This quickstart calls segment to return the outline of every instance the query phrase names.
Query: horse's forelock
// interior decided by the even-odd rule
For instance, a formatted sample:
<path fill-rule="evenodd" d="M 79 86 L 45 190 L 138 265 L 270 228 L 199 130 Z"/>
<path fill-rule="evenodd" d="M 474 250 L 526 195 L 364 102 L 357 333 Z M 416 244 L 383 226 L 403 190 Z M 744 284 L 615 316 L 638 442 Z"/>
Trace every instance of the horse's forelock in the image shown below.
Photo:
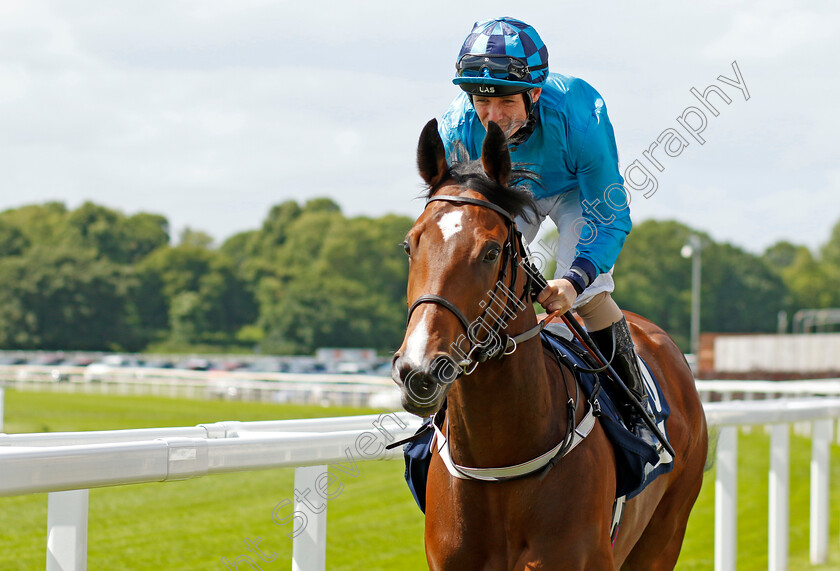
<path fill-rule="evenodd" d="M 485 172 L 480 160 L 457 162 L 450 166 L 449 175 L 443 179 L 439 185 L 429 188 L 425 198 L 427 199 L 434 195 L 441 186 L 454 183 L 481 194 L 489 201 L 505 210 L 515 217 L 520 216 L 530 221 L 530 214 L 536 210 L 533 195 L 527 188 L 528 183 L 540 184 L 540 180 L 536 173 L 520 165 L 513 169 L 510 178 L 512 186 L 505 186 L 489 178 Z"/>

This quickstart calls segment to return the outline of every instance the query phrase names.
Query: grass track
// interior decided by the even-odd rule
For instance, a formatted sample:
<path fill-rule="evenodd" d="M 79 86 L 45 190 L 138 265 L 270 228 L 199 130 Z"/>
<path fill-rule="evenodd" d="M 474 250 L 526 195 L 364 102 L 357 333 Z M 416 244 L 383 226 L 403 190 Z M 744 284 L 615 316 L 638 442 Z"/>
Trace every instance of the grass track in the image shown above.
<path fill-rule="evenodd" d="M 243 554 L 259 559 L 244 542 L 257 540 L 264 555 L 277 557 L 269 562 L 259 561 L 262 570 L 290 569 L 292 541 L 285 535 L 292 527 L 273 524 L 271 516 L 275 504 L 293 496 L 293 469 L 285 469 L 212 476 L 187 481 L 93 489 L 90 498 L 88 569 L 93 570 L 142 569 L 179 570 L 225 569 L 221 557 L 233 562 Z M 340 496 L 329 502 L 327 567 L 331 570 L 390 570 L 409 571 L 426 569 L 423 551 L 423 520 L 402 480 L 402 462 L 358 462 L 358 477 L 334 471 L 344 487 Z M 260 420 L 363 414 L 379 411 L 214 401 L 177 400 L 164 398 L 17 392 L 6 390 L 6 432 L 94 430 L 193 425 L 224 420 Z M 769 440 L 760 429 L 739 438 L 739 499 L 738 570 L 767 569 L 767 480 Z M 840 550 L 837 545 L 840 481 L 840 455 L 836 446 L 832 446 L 830 565 L 817 567 L 808 566 L 808 509 L 810 440 L 792 436 L 790 569 L 840 569 Z M 0 570 L 45 568 L 46 494 L 0 499 Z M 678 570 L 708 570 L 713 568 L 714 502 L 713 472 L 709 472 L 693 513 Z"/>

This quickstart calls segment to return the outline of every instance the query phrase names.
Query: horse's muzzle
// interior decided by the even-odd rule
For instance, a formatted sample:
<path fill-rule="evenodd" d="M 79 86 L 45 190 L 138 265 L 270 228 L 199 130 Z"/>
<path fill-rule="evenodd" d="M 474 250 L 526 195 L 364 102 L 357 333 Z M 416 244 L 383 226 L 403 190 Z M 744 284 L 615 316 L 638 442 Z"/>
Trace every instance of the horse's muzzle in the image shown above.
<path fill-rule="evenodd" d="M 453 364 L 451 358 L 444 355 L 420 365 L 406 359 L 398 352 L 394 357 L 392 368 L 392 378 L 400 388 L 402 393 L 401 404 L 406 411 L 422 417 L 427 417 L 439 410 L 442 405 L 449 388 L 454 377 L 452 373 Z"/>

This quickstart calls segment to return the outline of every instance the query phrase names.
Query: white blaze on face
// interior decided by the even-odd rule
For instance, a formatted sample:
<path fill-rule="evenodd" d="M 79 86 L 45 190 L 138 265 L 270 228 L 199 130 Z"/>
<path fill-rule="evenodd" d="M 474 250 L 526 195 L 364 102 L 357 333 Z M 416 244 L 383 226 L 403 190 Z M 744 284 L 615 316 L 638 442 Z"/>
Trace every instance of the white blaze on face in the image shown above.
<path fill-rule="evenodd" d="M 464 211 L 458 210 L 444 214 L 438 222 L 438 225 L 443 235 L 444 241 L 446 241 L 462 229 L 461 218 Z"/>
<path fill-rule="evenodd" d="M 429 339 L 429 333 L 427 323 L 427 314 L 424 314 L 422 319 L 413 330 L 406 343 L 406 348 L 404 356 L 405 360 L 411 364 L 418 365 L 422 363 L 426 350 Z"/>

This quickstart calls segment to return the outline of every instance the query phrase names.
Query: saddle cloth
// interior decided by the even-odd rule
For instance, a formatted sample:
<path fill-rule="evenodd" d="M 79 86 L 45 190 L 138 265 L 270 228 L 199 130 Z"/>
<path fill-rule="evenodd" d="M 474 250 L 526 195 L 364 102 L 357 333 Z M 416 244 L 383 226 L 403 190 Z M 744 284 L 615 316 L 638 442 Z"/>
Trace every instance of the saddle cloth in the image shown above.
<path fill-rule="evenodd" d="M 577 370 L 575 366 L 586 368 L 590 367 L 581 356 L 583 349 L 578 342 L 545 330 L 541 335 L 542 342 L 554 349 L 566 366 L 570 367 L 588 398 L 599 380 L 601 385 L 601 392 L 598 398 L 601 410 L 600 423 L 614 448 L 617 465 L 617 498 L 624 496 L 629 500 L 638 494 L 658 476 L 673 470 L 673 457 L 656 442 L 650 443 L 638 437 L 624 426 L 619 413 L 617 403 L 623 402 L 623 398 L 611 379 L 604 374 L 592 374 Z M 648 396 L 648 407 L 663 435 L 667 438 L 666 421 L 670 414 L 670 408 L 659 386 L 646 363 L 638 357 Z"/>
<path fill-rule="evenodd" d="M 630 499 L 638 494 L 658 476 L 673 470 L 673 460 L 669 453 L 655 443 L 649 443 L 638 437 L 625 427 L 618 412 L 616 404 L 622 402 L 620 394 L 611 380 L 603 374 L 592 374 L 581 371 L 577 367 L 590 368 L 581 355 L 584 350 L 564 327 L 551 326 L 541 333 L 541 343 L 552 348 L 562 363 L 572 370 L 588 399 L 600 381 L 601 391 L 597 398 L 602 412 L 598 419 L 614 448 L 617 467 L 616 498 Z M 404 445 L 405 478 L 409 488 L 420 509 L 425 513 L 427 475 L 432 456 L 431 446 L 434 434 L 434 430 L 428 430 L 429 418 L 418 432 L 423 434 Z M 648 405 L 661 431 L 667 438 L 666 421 L 670 414 L 670 408 L 659 386 L 644 361 L 639 358 L 648 395 Z M 440 423 L 443 417 L 442 412 L 433 417 Z"/>

